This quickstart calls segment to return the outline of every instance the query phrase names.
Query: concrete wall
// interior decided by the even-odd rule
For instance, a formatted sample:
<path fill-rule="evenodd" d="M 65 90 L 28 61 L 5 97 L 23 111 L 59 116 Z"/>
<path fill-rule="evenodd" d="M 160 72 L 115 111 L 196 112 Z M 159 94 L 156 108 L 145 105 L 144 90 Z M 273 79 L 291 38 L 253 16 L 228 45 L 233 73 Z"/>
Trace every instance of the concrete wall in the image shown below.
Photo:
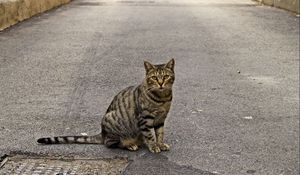
<path fill-rule="evenodd" d="M 256 0 L 267 5 L 270 5 L 276 7 L 282 8 L 299 14 L 300 12 L 300 7 L 299 2 L 300 0 Z"/>
<path fill-rule="evenodd" d="M 0 31 L 23 20 L 31 17 L 32 16 L 45 11 L 61 5 L 69 2 L 72 0 L 0 0 Z"/>

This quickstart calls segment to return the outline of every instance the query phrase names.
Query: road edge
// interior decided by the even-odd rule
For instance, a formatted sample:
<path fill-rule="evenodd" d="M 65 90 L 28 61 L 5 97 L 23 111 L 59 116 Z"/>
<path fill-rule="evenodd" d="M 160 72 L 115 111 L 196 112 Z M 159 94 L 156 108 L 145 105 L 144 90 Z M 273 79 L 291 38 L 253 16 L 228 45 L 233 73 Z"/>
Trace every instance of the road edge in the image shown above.
<path fill-rule="evenodd" d="M 44 12 L 54 8 L 68 3 L 73 0 L 6 0 L 2 1 L 0 1 L 0 31 L 1 31 L 22 21 L 30 18 L 36 15 Z"/>
<path fill-rule="evenodd" d="M 255 1 L 259 2 L 258 3 L 274 7 L 278 8 L 283 9 L 296 14 L 297 15 L 299 15 L 300 13 L 300 0 L 288 0 L 284 1 L 278 0 L 253 0 Z"/>

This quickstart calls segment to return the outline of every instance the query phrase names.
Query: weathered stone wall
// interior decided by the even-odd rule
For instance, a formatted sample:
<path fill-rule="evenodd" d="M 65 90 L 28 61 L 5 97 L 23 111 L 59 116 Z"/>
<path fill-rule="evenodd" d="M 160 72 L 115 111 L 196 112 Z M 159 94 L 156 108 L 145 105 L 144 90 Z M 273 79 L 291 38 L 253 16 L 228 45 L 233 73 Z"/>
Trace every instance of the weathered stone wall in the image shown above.
<path fill-rule="evenodd" d="M 0 0 L 0 31 L 23 20 L 31 17 L 32 16 L 45 11 L 61 5 L 69 2 L 72 0 Z"/>
<path fill-rule="evenodd" d="M 299 14 L 300 12 L 300 7 L 299 2 L 300 0 L 256 0 L 267 5 L 273 6 L 285 9 Z"/>

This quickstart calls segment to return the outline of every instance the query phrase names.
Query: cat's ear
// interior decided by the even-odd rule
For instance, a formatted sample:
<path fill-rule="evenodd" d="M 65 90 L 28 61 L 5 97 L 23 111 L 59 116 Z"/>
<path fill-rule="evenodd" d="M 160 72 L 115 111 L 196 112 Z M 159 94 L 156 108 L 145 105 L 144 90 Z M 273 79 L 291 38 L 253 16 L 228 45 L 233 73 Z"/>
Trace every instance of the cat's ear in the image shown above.
<path fill-rule="evenodd" d="M 173 71 L 174 71 L 175 61 L 173 58 L 165 65 L 165 68 L 168 68 L 172 70 Z"/>
<path fill-rule="evenodd" d="M 146 61 L 144 61 L 144 65 L 146 72 L 148 72 L 152 69 L 154 69 L 154 66 L 150 63 Z"/>

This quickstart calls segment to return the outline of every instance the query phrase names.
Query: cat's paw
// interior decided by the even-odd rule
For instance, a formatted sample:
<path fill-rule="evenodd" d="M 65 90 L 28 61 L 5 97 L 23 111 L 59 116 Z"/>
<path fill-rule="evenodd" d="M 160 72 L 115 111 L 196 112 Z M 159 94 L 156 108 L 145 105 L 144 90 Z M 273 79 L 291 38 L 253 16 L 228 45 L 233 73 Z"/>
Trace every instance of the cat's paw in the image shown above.
<path fill-rule="evenodd" d="M 154 144 L 156 145 L 153 145 L 149 146 L 149 151 L 153 153 L 157 153 L 161 152 L 161 151 L 158 145 Z"/>
<path fill-rule="evenodd" d="M 170 146 L 168 144 L 164 143 L 160 143 L 159 146 L 160 150 L 163 151 L 169 151 L 170 150 Z"/>
<path fill-rule="evenodd" d="M 126 148 L 131 151 L 137 151 L 138 150 L 138 146 L 136 145 L 129 145 L 131 146 L 127 146 Z"/>

